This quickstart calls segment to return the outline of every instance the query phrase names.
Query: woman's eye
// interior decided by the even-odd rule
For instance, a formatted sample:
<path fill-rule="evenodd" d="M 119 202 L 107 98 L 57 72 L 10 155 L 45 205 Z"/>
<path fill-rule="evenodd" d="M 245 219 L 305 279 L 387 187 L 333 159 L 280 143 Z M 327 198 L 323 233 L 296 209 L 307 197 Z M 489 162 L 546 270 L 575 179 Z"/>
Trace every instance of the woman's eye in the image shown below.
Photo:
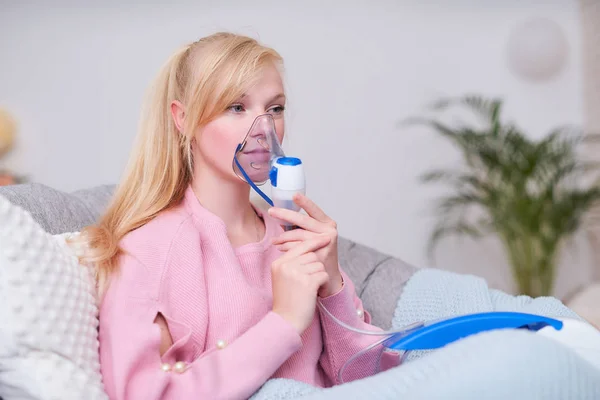
<path fill-rule="evenodd" d="M 229 107 L 228 110 L 231 111 L 235 113 L 239 113 L 244 111 L 244 106 L 240 104 L 234 104 Z"/>
<path fill-rule="evenodd" d="M 276 114 L 280 114 L 285 110 L 284 106 L 274 106 L 268 110 L 269 113 Z"/>

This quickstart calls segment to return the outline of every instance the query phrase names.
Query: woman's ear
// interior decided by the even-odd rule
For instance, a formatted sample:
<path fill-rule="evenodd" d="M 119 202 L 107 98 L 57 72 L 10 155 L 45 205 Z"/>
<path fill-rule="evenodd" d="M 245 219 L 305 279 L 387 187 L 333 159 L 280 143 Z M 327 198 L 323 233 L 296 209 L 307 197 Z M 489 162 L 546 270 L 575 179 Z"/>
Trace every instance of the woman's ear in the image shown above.
<path fill-rule="evenodd" d="M 185 117 L 185 113 L 183 105 L 178 101 L 176 100 L 171 103 L 171 114 L 178 131 L 181 133 L 183 132 L 183 129 Z"/>

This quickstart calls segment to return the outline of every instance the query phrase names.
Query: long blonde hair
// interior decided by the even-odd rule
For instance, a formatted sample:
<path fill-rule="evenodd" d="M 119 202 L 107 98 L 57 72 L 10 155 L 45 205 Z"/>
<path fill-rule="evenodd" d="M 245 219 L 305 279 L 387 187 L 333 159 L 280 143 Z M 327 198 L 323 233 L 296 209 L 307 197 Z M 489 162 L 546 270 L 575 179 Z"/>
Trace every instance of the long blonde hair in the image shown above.
<path fill-rule="evenodd" d="M 196 129 L 206 124 L 223 112 L 247 90 L 261 68 L 267 65 L 281 65 L 282 59 L 277 52 L 260 44 L 255 39 L 230 33 L 217 33 L 183 47 L 171 56 L 160 72 L 152 86 L 143 109 L 138 134 L 124 176 L 115 193 L 106 212 L 97 223 L 82 230 L 82 236 L 88 248 L 81 262 L 95 264 L 100 295 L 104 292 L 113 273 L 117 271 L 120 252 L 119 243 L 125 235 L 147 223 L 162 211 L 180 202 L 192 178 L 193 164 L 191 142 Z M 185 110 L 184 128 L 179 132 L 173 120 L 170 109 L 173 101 L 181 101 Z"/>

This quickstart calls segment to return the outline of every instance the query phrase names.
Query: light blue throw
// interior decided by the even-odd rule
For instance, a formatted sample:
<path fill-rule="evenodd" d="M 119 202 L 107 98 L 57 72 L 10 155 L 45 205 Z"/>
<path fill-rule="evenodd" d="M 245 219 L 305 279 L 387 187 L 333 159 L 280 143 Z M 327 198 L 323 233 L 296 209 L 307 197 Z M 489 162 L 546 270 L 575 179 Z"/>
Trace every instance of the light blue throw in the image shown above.
<path fill-rule="evenodd" d="M 281 379 L 270 380 L 253 396 L 252 400 L 302 399 L 307 400 L 342 399 L 416 399 L 524 399 L 531 400 L 600 399 L 600 372 L 569 349 L 549 339 L 524 330 L 503 330 L 480 333 L 450 344 L 439 350 L 410 353 L 403 365 L 368 378 L 326 389 L 316 388 L 293 380 Z M 418 321 L 426 321 L 465 314 L 494 311 L 517 311 L 553 317 L 580 318 L 556 299 L 547 297 L 533 299 L 526 296 L 512 296 L 489 288 L 483 279 L 474 276 L 457 274 L 436 269 L 421 269 L 408 282 L 398 303 L 392 324 L 395 328 L 409 325 Z"/>

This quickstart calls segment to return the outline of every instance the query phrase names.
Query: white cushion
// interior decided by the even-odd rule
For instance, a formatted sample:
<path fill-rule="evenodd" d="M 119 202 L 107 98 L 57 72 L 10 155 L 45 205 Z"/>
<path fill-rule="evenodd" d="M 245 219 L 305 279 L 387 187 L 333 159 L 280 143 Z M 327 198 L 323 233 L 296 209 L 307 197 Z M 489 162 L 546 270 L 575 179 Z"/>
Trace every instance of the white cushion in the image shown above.
<path fill-rule="evenodd" d="M 79 265 L 74 249 L 69 248 L 65 241 L 67 234 L 53 236 L 44 231 L 27 212 L 0 196 L 0 397 L 5 400 L 18 399 L 64 399 L 90 400 L 109 399 L 103 389 L 99 363 L 98 322 L 98 311 L 94 275 L 90 268 Z"/>

